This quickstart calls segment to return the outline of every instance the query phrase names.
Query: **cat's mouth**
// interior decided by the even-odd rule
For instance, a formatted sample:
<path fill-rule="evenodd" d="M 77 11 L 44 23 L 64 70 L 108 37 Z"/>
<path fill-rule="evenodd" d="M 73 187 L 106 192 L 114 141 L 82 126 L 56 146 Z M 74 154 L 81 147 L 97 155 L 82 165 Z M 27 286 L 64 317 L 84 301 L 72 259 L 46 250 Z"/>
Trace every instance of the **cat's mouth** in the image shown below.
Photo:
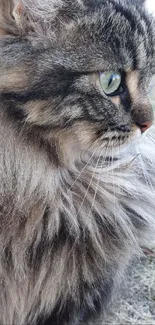
<path fill-rule="evenodd" d="M 140 136 L 141 132 L 140 132 L 137 127 L 136 129 L 130 131 L 130 132 L 131 133 L 127 132 L 109 131 L 100 135 L 100 141 L 101 141 L 109 147 L 113 147 L 121 146 L 134 139 Z"/>
<path fill-rule="evenodd" d="M 124 150 L 134 141 L 136 142 L 139 137 L 141 136 L 141 132 L 139 128 L 135 125 L 130 124 L 130 130 L 125 130 L 126 132 L 121 131 L 117 129 L 118 130 L 109 128 L 107 129 L 103 128 L 103 124 L 99 123 L 97 125 L 84 123 L 74 125 L 74 141 L 70 142 L 72 146 L 72 152 L 76 151 L 75 143 L 79 149 L 81 153 L 80 155 L 84 155 L 84 160 L 87 154 L 89 159 L 91 155 L 100 160 L 99 157 L 104 157 L 108 163 L 111 160 L 116 161 L 117 157 L 119 157 Z M 67 144 L 68 149 L 68 141 Z"/>
<path fill-rule="evenodd" d="M 103 136 L 101 139 L 101 140 L 109 142 L 109 146 L 111 146 L 112 145 L 113 147 L 116 141 L 116 145 L 119 143 L 120 144 L 125 142 L 129 137 L 129 135 L 128 134 L 118 135 L 113 134 L 115 135 L 110 134 L 110 135 Z"/>
<path fill-rule="evenodd" d="M 100 166 L 106 166 L 110 167 L 111 165 L 119 163 L 120 160 L 123 155 L 124 158 L 124 152 L 128 151 L 131 145 L 132 147 L 135 141 L 135 144 L 141 135 L 141 130 L 137 127 L 133 127 L 133 128 L 130 133 L 125 133 L 121 134 L 116 132 L 108 131 L 105 135 L 105 133 L 100 136 L 100 142 L 102 142 L 102 146 L 98 146 L 98 149 L 91 162 L 96 169 L 96 167 L 100 168 Z"/>
<path fill-rule="evenodd" d="M 105 159 L 109 162 L 110 162 L 110 160 L 116 161 L 118 159 L 116 158 L 124 148 L 135 141 L 141 136 L 141 132 L 139 128 L 135 125 L 134 124 L 131 128 L 130 132 L 123 132 L 115 130 L 110 130 L 98 133 L 98 155 L 101 150 L 104 154 Z"/>

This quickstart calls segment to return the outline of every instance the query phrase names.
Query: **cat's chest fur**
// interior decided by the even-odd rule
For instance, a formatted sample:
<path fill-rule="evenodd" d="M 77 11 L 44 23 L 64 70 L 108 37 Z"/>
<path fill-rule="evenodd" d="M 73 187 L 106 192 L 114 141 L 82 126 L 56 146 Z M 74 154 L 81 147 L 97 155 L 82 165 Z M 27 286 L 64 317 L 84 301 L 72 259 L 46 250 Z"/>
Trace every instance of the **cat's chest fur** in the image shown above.
<path fill-rule="evenodd" d="M 29 323 L 50 317 L 49 324 L 63 324 L 64 320 L 76 323 L 77 319 L 86 320 L 92 315 L 106 307 L 109 298 L 119 281 L 120 276 L 129 260 L 138 249 L 139 239 L 150 225 L 154 223 L 154 193 L 148 188 L 148 184 L 143 177 L 143 164 L 136 148 L 130 146 L 127 159 L 125 154 L 121 159 L 112 163 L 109 158 L 105 159 L 99 156 L 94 159 L 93 152 L 86 161 L 80 159 L 68 169 L 63 167 L 59 169 L 53 167 L 44 154 L 37 154 L 32 146 L 23 146 L 22 141 L 15 141 L 15 132 L 9 128 L 5 131 L 7 138 L 7 146 L 3 146 L 6 140 L 1 136 L 1 143 L 3 162 L 1 166 L 1 186 L 3 190 L 1 196 L 1 238 L 0 242 L 1 252 L 0 264 L 3 286 L 7 296 L 7 300 L 11 299 L 10 314 L 4 313 L 1 317 L 1 323 Z M 145 178 L 154 186 L 154 179 L 152 171 L 149 167 L 154 158 L 151 141 L 146 136 L 141 143 L 141 156 L 147 167 Z M 16 297 L 15 301 L 10 295 L 12 291 Z M 61 309 L 59 317 L 55 318 Z M 46 317 L 42 316 L 46 310 Z M 37 308 L 35 316 L 33 311 Z M 4 122 L 1 131 L 5 127 Z M 18 313 L 14 315 L 18 308 Z"/>

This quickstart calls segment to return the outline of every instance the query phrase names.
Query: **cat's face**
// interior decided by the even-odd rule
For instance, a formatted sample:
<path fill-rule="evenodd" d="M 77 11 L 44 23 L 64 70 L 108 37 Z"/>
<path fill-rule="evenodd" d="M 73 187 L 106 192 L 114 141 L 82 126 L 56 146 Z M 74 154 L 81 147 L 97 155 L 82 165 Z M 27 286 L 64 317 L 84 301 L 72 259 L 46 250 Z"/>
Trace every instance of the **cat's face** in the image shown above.
<path fill-rule="evenodd" d="M 117 147 L 140 132 L 145 130 L 145 125 L 151 124 L 153 117 L 152 109 L 147 96 L 148 85 L 151 76 L 154 57 L 152 22 L 142 8 L 128 6 L 122 1 L 91 0 L 69 1 L 42 1 L 42 8 L 41 1 L 24 1 L 14 7 L 12 0 L 1 0 L 0 54 L 0 100 L 10 119 L 17 121 L 21 125 L 27 125 L 39 129 L 48 139 L 53 136 L 66 146 L 70 143 L 82 149 L 86 150 L 91 147 L 101 146 Z"/>

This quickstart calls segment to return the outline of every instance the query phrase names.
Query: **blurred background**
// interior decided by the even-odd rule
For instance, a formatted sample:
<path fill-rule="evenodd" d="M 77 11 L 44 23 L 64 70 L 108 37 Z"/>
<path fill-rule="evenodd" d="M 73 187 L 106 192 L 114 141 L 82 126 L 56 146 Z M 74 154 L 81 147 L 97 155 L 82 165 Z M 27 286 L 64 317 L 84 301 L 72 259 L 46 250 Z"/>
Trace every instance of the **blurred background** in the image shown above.
<path fill-rule="evenodd" d="M 155 113 L 155 75 L 154 75 L 151 81 L 149 89 L 149 97 L 153 107 Z"/>

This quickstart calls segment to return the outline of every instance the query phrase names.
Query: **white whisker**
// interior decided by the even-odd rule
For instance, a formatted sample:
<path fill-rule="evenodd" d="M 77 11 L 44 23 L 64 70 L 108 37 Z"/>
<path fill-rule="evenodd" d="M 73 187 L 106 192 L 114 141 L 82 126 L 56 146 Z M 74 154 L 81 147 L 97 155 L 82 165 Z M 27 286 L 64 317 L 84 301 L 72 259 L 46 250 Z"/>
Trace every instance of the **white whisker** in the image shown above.
<path fill-rule="evenodd" d="M 96 150 L 95 149 L 91 156 L 88 160 L 86 164 L 84 166 L 80 172 L 77 177 L 69 188 L 68 187 L 67 193 L 71 190 L 77 181 L 88 166 L 91 161 L 94 157 L 98 149 L 97 147 Z"/>
<path fill-rule="evenodd" d="M 97 180 L 97 182 L 94 195 L 93 198 L 92 204 L 90 208 L 90 211 L 88 217 L 90 214 L 90 213 L 92 210 L 94 206 L 96 197 L 100 182 L 102 174 L 102 170 L 103 168 L 104 162 L 102 162 L 101 171 L 98 175 Z M 109 142 L 107 145 L 105 156 L 106 158 L 106 154 L 108 149 L 108 146 Z M 102 151 L 99 157 L 99 161 L 102 155 Z"/>

